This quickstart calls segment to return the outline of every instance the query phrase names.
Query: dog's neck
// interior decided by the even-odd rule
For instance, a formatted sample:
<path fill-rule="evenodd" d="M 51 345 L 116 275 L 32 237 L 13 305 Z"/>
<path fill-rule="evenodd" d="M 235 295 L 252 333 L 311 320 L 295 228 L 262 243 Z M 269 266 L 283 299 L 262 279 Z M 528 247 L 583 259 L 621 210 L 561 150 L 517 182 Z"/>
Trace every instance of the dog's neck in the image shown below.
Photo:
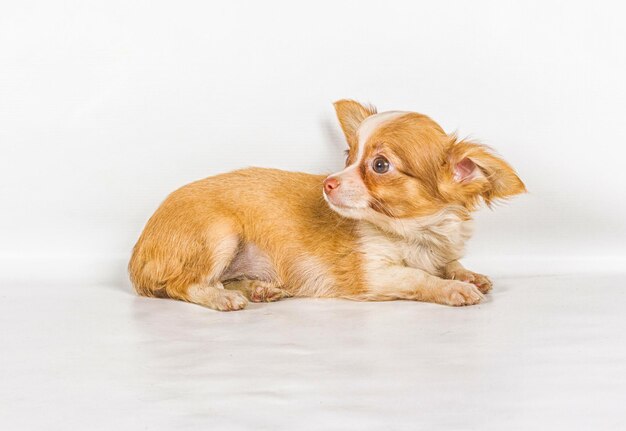
<path fill-rule="evenodd" d="M 373 220 L 364 222 L 372 225 L 371 227 L 378 230 L 387 235 L 395 237 L 400 240 L 419 243 L 436 241 L 437 242 L 450 242 L 455 243 L 460 241 L 465 242 L 471 234 L 471 229 L 472 221 L 469 213 L 466 209 L 456 206 L 451 206 L 431 215 L 413 218 L 393 218 L 381 216 Z"/>
<path fill-rule="evenodd" d="M 440 275 L 445 265 L 462 257 L 464 252 L 465 244 L 472 232 L 472 223 L 468 214 L 459 214 L 458 209 L 448 209 L 426 217 L 407 219 L 389 219 L 370 221 L 361 221 L 359 230 L 362 244 L 361 248 L 368 257 L 375 261 L 384 260 L 392 263 L 421 269 L 433 275 Z"/>

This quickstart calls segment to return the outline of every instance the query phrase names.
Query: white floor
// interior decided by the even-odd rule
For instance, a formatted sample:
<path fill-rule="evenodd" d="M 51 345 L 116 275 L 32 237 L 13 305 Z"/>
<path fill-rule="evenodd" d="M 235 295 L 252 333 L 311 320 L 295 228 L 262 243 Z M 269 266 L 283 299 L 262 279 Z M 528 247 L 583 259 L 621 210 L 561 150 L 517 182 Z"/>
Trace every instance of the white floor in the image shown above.
<path fill-rule="evenodd" d="M 626 290 L 622 275 L 603 275 L 497 278 L 494 293 L 480 307 L 456 308 L 409 302 L 379 303 L 291 299 L 272 304 L 252 304 L 245 312 L 221 313 L 174 301 L 135 297 L 126 287 L 75 285 L 2 286 L 0 293 L 0 426 L 2 430 L 495 430 L 561 429 L 598 430 L 626 430 Z"/>

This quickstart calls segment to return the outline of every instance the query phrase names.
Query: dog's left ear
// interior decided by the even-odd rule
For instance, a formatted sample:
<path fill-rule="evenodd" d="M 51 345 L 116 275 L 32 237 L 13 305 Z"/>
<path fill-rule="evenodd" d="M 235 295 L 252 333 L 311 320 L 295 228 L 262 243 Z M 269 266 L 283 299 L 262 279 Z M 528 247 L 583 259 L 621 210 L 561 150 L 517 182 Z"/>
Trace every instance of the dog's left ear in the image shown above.
<path fill-rule="evenodd" d="M 450 174 L 455 185 L 460 188 L 463 194 L 473 196 L 480 195 L 488 205 L 495 199 L 505 199 L 511 196 L 526 192 L 525 186 L 512 167 L 502 159 L 494 154 L 485 146 L 465 141 L 458 141 L 454 140 L 449 151 L 449 159 Z"/>
<path fill-rule="evenodd" d="M 353 100 L 342 99 L 334 103 L 336 114 L 348 143 L 350 149 L 355 149 L 358 144 L 358 139 L 356 135 L 356 131 L 364 119 L 372 115 L 376 114 L 376 108 L 372 106 L 365 106 Z"/>

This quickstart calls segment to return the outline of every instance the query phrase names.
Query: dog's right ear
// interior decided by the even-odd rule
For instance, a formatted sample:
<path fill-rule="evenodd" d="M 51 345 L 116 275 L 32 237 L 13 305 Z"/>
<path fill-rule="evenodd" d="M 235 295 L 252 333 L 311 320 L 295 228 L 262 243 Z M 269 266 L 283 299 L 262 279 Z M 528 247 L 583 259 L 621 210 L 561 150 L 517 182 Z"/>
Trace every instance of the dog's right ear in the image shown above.
<path fill-rule="evenodd" d="M 347 141 L 350 149 L 356 149 L 358 142 L 356 134 L 358 128 L 364 119 L 377 113 L 376 108 L 370 105 L 365 106 L 353 100 L 342 99 L 334 103 L 336 114 Z"/>

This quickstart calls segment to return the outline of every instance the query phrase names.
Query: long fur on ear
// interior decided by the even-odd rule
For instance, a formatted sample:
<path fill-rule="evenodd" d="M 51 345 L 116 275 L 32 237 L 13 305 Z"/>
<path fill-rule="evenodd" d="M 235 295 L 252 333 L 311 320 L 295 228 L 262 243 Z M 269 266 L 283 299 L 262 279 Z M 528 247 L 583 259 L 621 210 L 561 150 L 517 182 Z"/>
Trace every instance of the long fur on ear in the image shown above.
<path fill-rule="evenodd" d="M 525 186 L 512 167 L 505 161 L 496 155 L 489 147 L 468 141 L 457 139 L 453 136 L 449 149 L 449 173 L 452 184 L 448 187 L 448 191 L 456 194 L 470 205 L 475 205 L 477 198 L 481 197 L 489 206 L 494 200 L 503 199 L 526 192 Z"/>
<path fill-rule="evenodd" d="M 353 100 L 343 99 L 333 103 L 336 113 L 336 114 L 349 146 L 351 149 L 356 147 L 358 143 L 356 133 L 357 129 L 364 119 L 377 113 L 376 108 L 370 105 L 365 106 Z"/>

